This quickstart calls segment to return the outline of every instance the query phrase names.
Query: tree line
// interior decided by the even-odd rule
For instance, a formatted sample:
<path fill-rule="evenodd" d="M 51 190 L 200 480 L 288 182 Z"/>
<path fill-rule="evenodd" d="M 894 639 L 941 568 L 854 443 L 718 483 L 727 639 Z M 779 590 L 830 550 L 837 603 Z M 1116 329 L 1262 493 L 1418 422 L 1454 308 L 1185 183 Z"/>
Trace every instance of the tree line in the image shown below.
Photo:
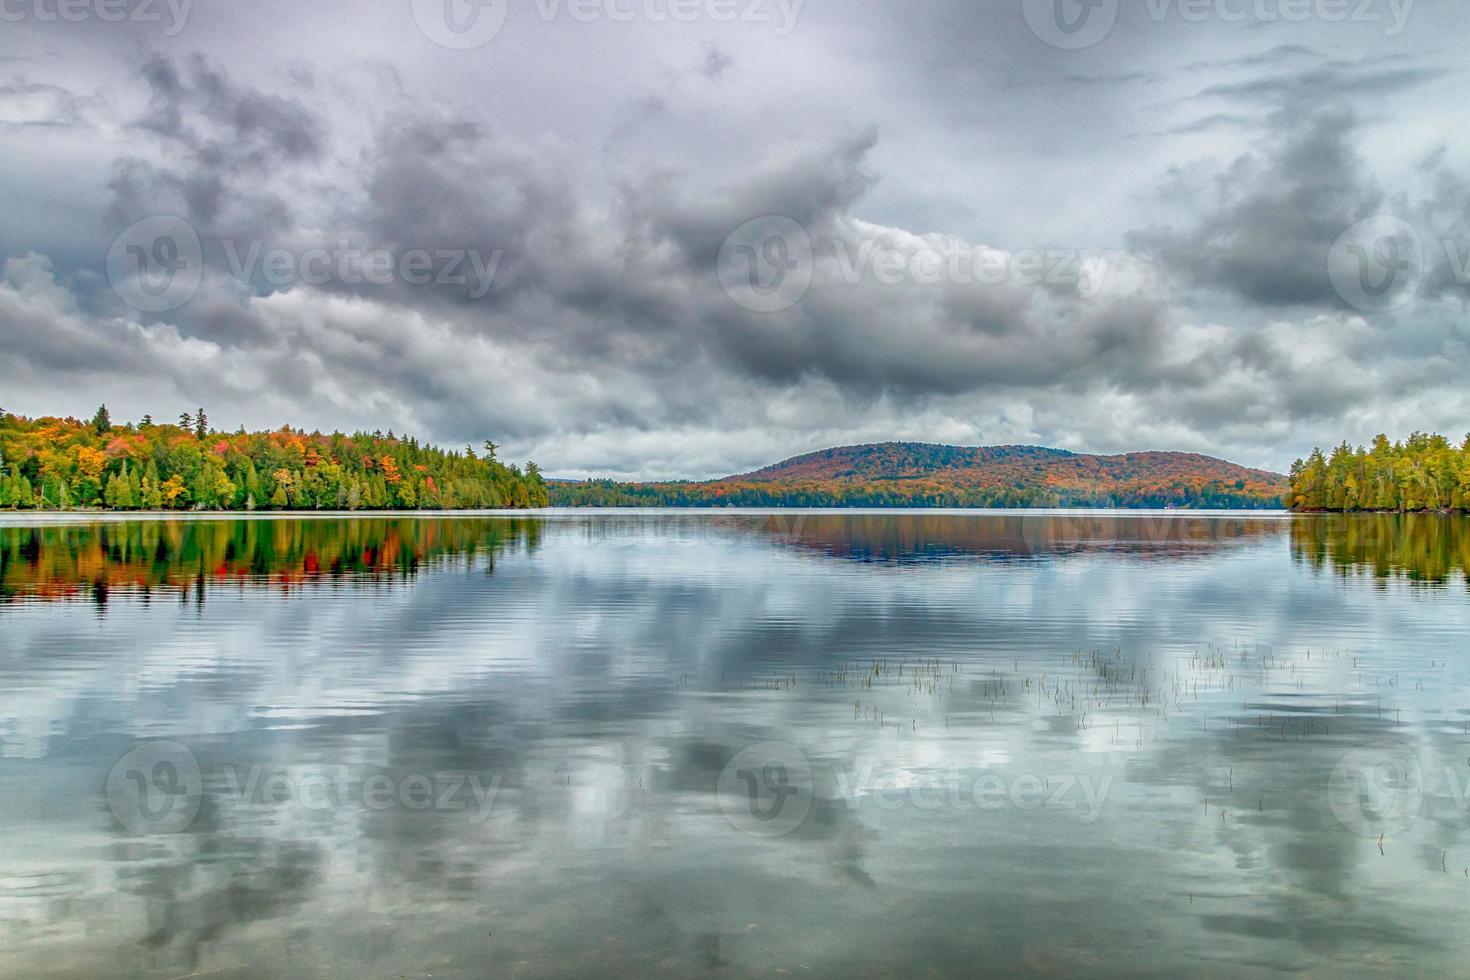
<path fill-rule="evenodd" d="M 527 509 L 548 505 L 547 483 L 534 462 L 524 468 L 498 460 L 496 443 L 487 440 L 481 450 L 446 451 L 394 433 L 309 433 L 287 427 L 274 431 L 224 433 L 212 428 L 204 410 L 180 415 L 177 422 L 158 423 L 149 415 L 137 423 L 115 424 L 104 404 L 90 420 L 48 417 L 32 419 L 0 411 L 0 508 L 49 510 L 98 509 L 125 511 L 404 510 Z"/>
<path fill-rule="evenodd" d="M 1281 487 L 1196 479 L 1181 479 L 1130 487 L 973 486 L 936 478 L 852 482 L 806 481 L 787 483 L 727 481 L 702 483 L 629 484 L 606 480 L 551 484 L 551 503 L 557 507 L 650 508 L 786 507 L 807 508 L 1105 508 L 1274 509 Z"/>
<path fill-rule="evenodd" d="M 1291 468 L 1290 487 L 1282 500 L 1288 508 L 1300 511 L 1333 512 L 1396 512 L 1400 513 L 1470 511 L 1470 435 L 1458 447 L 1441 435 L 1415 433 L 1402 442 L 1392 442 L 1384 435 L 1379 435 L 1370 446 L 1355 448 L 1345 441 L 1328 455 L 1318 448 L 1306 460 L 1298 460 Z"/>

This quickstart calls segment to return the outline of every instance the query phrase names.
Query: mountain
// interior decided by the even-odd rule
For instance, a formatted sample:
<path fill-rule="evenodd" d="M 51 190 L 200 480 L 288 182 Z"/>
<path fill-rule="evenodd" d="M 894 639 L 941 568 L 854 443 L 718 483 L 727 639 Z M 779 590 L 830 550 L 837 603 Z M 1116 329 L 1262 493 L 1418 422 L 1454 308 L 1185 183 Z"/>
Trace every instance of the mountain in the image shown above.
<path fill-rule="evenodd" d="M 1197 454 L 1149 451 L 1115 456 L 1096 456 L 1031 446 L 964 447 L 910 443 L 887 443 L 837 448 L 796 457 L 757 471 L 716 481 L 631 484 L 600 481 L 552 486 L 552 504 L 571 506 L 1024 507 L 1116 506 L 1121 507 L 1276 508 L 1289 484 L 1286 477 Z"/>

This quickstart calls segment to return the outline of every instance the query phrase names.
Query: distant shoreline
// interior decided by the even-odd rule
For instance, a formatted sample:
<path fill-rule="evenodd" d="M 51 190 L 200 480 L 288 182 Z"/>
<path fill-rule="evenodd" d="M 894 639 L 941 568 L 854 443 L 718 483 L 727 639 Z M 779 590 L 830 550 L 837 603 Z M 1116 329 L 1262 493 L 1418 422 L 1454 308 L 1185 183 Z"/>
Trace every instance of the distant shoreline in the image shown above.
<path fill-rule="evenodd" d="M 589 507 L 552 507 L 516 510 L 392 511 L 269 511 L 242 512 L 222 511 L 0 510 L 0 527 L 12 527 L 101 522 L 202 522 L 296 520 L 392 520 L 510 518 L 514 519 L 563 518 L 582 516 L 775 516 L 785 514 L 847 516 L 963 516 L 1080 518 L 1102 516 L 1175 519 L 1237 517 L 1279 518 L 1297 516 L 1285 509 L 1229 508 L 1179 509 L 1132 507 L 983 508 L 949 507 Z"/>

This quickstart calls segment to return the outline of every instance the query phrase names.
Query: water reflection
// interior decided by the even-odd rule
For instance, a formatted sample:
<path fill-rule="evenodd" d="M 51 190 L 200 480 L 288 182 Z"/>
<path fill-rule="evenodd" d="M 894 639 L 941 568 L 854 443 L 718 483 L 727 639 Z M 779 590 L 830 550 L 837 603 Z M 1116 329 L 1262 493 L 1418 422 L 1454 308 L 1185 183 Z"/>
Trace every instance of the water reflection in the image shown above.
<path fill-rule="evenodd" d="M 1226 516 L 1182 513 L 956 514 L 795 512 L 649 513 L 517 518 L 366 518 L 40 522 L 0 528 L 0 599 L 90 599 L 102 605 L 113 591 L 175 590 L 200 596 L 213 587 L 266 585 L 285 588 L 355 579 L 408 580 L 436 561 L 486 559 L 492 570 L 496 556 L 508 549 L 537 548 L 550 522 L 568 539 L 589 547 L 625 546 L 638 541 L 760 543 L 838 559 L 898 563 L 916 563 L 978 557 L 1005 562 L 1112 552 L 1138 558 L 1183 559 L 1285 533 L 1287 521 L 1258 515 Z"/>
<path fill-rule="evenodd" d="M 196 590 L 223 585 L 293 586 L 355 578 L 410 579 L 428 564 L 453 559 L 494 559 L 505 549 L 536 548 L 550 525 L 565 539 L 590 548 L 656 540 L 680 545 L 705 540 L 764 544 L 837 559 L 906 564 L 976 557 L 1002 562 L 1112 554 L 1143 560 L 1180 560 L 1249 545 L 1289 533 L 1293 553 L 1301 561 L 1345 575 L 1363 571 L 1380 578 L 1400 575 L 1419 582 L 1446 583 L 1470 570 L 1470 520 L 1440 515 L 1337 515 L 1298 517 L 1188 513 L 860 513 L 796 512 L 627 513 L 509 518 L 364 518 L 38 523 L 0 528 L 0 598 L 89 598 L 103 603 L 111 590 Z"/>
<path fill-rule="evenodd" d="M 794 512 L 744 520 L 764 520 L 763 530 L 771 537 L 802 549 L 834 557 L 866 561 L 910 563 L 972 557 L 1003 561 L 1020 561 L 1102 553 L 1124 554 L 1139 559 L 1177 559 L 1200 555 L 1284 533 L 1286 521 L 1257 514 L 1236 516 L 1192 514 L 1187 512 L 1131 513 L 1011 513 L 995 514 L 876 513 L 856 514 Z"/>
<path fill-rule="evenodd" d="M 409 579 L 429 564 L 449 558 L 485 557 L 492 566 L 497 554 L 507 548 L 536 547 L 542 524 L 535 519 L 383 519 L 161 520 L 78 523 L 39 522 L 24 526 L 0 527 L 0 598 L 70 599 L 88 597 L 103 604 L 112 590 L 146 591 L 162 588 L 202 593 L 209 588 L 235 584 L 266 585 L 285 588 L 348 578 Z"/>
<path fill-rule="evenodd" d="M 1417 514 L 1376 514 L 1368 515 L 1327 515 L 1298 518 L 1292 525 L 1292 548 L 1300 560 L 1345 576 L 1362 573 L 1381 579 L 1400 576 L 1419 582 L 1443 584 L 1457 578 L 1463 581 L 1470 566 L 1470 521 L 1461 516 Z"/>
<path fill-rule="evenodd" d="M 1454 653 L 1470 625 L 1463 592 L 1317 573 L 1289 519 L 1184 517 L 951 515 L 753 515 L 723 513 L 260 523 L 182 528 L 96 525 L 3 530 L 13 599 L 0 612 L 0 975 L 224 975 L 649 976 L 1078 974 L 1454 973 L 1469 950 L 1452 913 L 1470 902 L 1470 669 Z M 187 590 L 226 560 L 250 572 L 207 582 L 208 603 L 148 601 L 152 589 Z M 84 595 L 99 572 L 113 586 L 106 616 L 50 596 Z M 162 770 L 146 755 L 164 742 L 188 753 Z M 174 833 L 163 833 L 180 802 L 196 807 Z M 781 788 L 804 790 L 788 810 L 778 810 Z"/>

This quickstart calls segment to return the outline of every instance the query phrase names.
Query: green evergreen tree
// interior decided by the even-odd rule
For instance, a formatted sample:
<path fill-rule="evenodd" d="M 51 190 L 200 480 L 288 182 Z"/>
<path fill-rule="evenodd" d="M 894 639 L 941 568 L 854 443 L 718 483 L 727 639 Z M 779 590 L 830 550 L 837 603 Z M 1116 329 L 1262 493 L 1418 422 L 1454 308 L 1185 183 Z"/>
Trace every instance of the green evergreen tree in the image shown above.
<path fill-rule="evenodd" d="M 131 481 L 128 477 L 120 475 L 114 478 L 117 482 L 116 498 L 112 506 L 122 510 L 130 510 L 138 508 L 137 497 L 133 489 Z"/>
<path fill-rule="evenodd" d="M 140 482 L 139 499 L 140 506 L 144 509 L 153 511 L 162 509 L 163 505 L 162 493 L 155 479 L 146 473 Z"/>

